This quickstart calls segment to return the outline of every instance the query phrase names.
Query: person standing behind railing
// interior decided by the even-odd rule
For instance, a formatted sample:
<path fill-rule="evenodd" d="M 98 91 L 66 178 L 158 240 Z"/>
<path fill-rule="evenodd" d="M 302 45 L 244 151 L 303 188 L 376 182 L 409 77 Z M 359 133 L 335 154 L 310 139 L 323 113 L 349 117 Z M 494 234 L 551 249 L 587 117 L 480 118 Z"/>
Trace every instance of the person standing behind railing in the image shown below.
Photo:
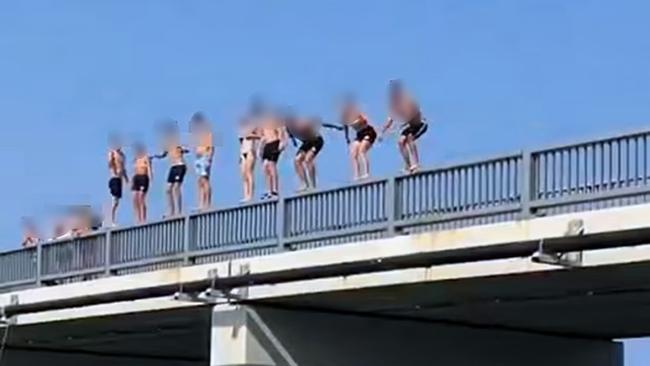
<path fill-rule="evenodd" d="M 208 120 L 201 112 L 196 112 L 192 117 L 190 121 L 190 131 L 193 135 L 196 156 L 195 165 L 195 170 L 197 177 L 198 210 L 201 211 L 209 209 L 212 201 L 212 192 L 210 180 L 210 175 L 214 152 L 213 137 Z"/>
<path fill-rule="evenodd" d="M 110 139 L 110 147 L 108 153 L 108 166 L 110 177 L 108 185 L 112 197 L 111 218 L 110 225 L 115 227 L 118 206 L 123 194 L 123 181 L 128 183 L 129 181 L 125 166 L 125 160 L 126 158 L 122 148 L 121 142 L 118 136 L 114 135 Z"/>
<path fill-rule="evenodd" d="M 37 246 L 41 241 L 36 224 L 32 219 L 28 218 L 23 218 L 22 222 L 23 232 L 23 238 L 21 244 L 22 248 L 28 248 Z"/>
<path fill-rule="evenodd" d="M 165 150 L 160 154 L 153 157 L 160 159 L 168 158 L 170 165 L 167 181 L 166 195 L 168 208 L 166 217 L 173 217 L 182 214 L 182 185 L 187 171 L 187 167 L 183 156 L 191 151 L 181 145 L 180 138 L 176 121 L 169 121 L 163 127 L 163 145 Z"/>
<path fill-rule="evenodd" d="M 396 80 L 391 80 L 389 84 L 389 115 L 382 131 L 382 136 L 391 128 L 395 119 L 403 121 L 398 142 L 399 149 L 405 164 L 404 173 L 409 174 L 417 171 L 420 165 L 419 156 L 416 140 L 426 132 L 428 127 L 423 117 L 419 106 L 411 96 L 406 91 L 400 81 Z"/>

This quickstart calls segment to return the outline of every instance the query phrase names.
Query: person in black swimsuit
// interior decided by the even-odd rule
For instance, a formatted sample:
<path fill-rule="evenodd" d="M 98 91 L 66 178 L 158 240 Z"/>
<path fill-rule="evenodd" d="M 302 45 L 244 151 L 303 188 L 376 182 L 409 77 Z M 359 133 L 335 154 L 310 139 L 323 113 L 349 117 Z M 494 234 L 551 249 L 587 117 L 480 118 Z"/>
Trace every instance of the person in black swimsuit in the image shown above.
<path fill-rule="evenodd" d="M 398 143 L 400 152 L 404 160 L 406 173 L 412 173 L 418 170 L 420 165 L 418 149 L 416 143 L 417 139 L 427 131 L 428 127 L 423 117 L 419 106 L 414 100 L 405 90 L 401 82 L 397 80 L 392 80 L 389 84 L 389 108 L 390 112 L 383 130 L 382 135 L 391 128 L 395 119 L 403 121 L 403 123 Z"/>
<path fill-rule="evenodd" d="M 316 188 L 316 174 L 315 159 L 324 145 L 324 140 L 318 131 L 321 124 L 319 118 L 301 118 L 288 114 L 285 118 L 285 123 L 287 132 L 293 143 L 298 149 L 294 162 L 295 169 L 300 182 L 299 192 Z M 298 148 L 298 141 L 302 142 Z"/>
<path fill-rule="evenodd" d="M 350 147 L 350 153 L 353 170 L 353 179 L 358 180 L 367 179 L 370 175 L 370 164 L 368 156 L 369 151 L 378 137 L 375 128 L 371 125 L 367 116 L 361 112 L 354 101 L 348 98 L 343 104 L 342 113 L 342 122 L 346 140 Z M 355 139 L 351 141 L 349 135 L 349 128 L 355 129 L 356 133 Z"/>

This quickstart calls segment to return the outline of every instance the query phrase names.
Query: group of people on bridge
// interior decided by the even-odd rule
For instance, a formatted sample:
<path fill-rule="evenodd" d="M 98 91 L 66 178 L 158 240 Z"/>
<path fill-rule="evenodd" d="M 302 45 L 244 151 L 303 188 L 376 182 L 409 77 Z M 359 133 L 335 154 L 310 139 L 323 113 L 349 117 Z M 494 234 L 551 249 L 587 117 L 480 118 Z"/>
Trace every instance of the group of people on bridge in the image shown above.
<path fill-rule="evenodd" d="M 324 123 L 320 118 L 298 116 L 288 110 L 280 111 L 269 108 L 258 100 L 254 100 L 248 113 L 239 123 L 240 169 L 242 179 L 243 203 L 252 201 L 254 193 L 254 170 L 258 156 L 262 161 L 266 190 L 261 199 L 274 199 L 278 197 L 279 183 L 277 164 L 290 139 L 297 150 L 294 162 L 295 170 L 300 183 L 299 192 L 316 188 L 316 159 L 325 144 L 320 128 L 328 128 L 343 132 L 349 147 L 354 181 L 370 177 L 370 164 L 368 153 L 376 141 L 394 129 L 395 121 L 402 122 L 398 144 L 404 163 L 404 173 L 411 173 L 419 170 L 419 157 L 416 140 L 426 132 L 427 124 L 418 104 L 397 79 L 389 82 L 389 115 L 379 134 L 366 115 L 351 97 L 344 100 L 341 110 L 341 124 Z M 152 159 L 168 159 L 169 165 L 166 181 L 167 218 L 182 214 L 182 187 L 187 171 L 186 155 L 194 153 L 194 169 L 197 179 L 198 211 L 210 209 L 212 198 L 210 179 L 214 150 L 213 137 L 209 121 L 203 113 L 197 112 L 190 119 L 189 128 L 192 139 L 191 147 L 186 147 L 180 140 L 179 126 L 176 121 L 165 122 L 162 127 L 164 152 L 150 156 L 144 145 L 139 143 L 134 146 L 133 174 L 130 178 L 126 167 L 127 158 L 119 138 L 112 138 L 107 158 L 110 176 L 108 185 L 112 199 L 110 224 L 115 225 L 118 208 L 123 195 L 124 184 L 130 184 L 136 223 L 143 224 L 147 219 L 147 193 L 154 176 L 152 166 Z"/>

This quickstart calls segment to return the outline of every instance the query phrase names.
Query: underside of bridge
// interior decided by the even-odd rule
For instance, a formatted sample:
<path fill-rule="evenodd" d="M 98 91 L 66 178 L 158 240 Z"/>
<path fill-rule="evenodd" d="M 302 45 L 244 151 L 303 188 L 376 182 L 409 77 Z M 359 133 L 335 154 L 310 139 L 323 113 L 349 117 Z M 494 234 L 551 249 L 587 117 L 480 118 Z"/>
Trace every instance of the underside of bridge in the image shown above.
<path fill-rule="evenodd" d="M 485 277 L 372 288 L 360 290 L 307 294 L 268 300 L 265 304 L 284 308 L 314 310 L 386 318 L 401 318 L 438 323 L 492 329 L 515 330 L 541 334 L 606 340 L 650 336 L 650 263 L 643 262 L 634 264 L 549 271 L 503 276 Z"/>
<path fill-rule="evenodd" d="M 36 365 L 91 365 L 95 366 L 112 365 L 138 366 L 171 365 L 207 365 L 209 360 L 210 346 L 210 325 L 211 313 L 209 308 L 194 307 L 182 309 L 156 312 L 147 312 L 108 317 L 83 319 L 10 328 L 7 351 L 1 366 Z"/>
<path fill-rule="evenodd" d="M 619 366 L 623 365 L 621 346 L 612 339 L 650 335 L 650 286 L 646 280 L 650 274 L 650 266 L 646 263 L 632 264 L 431 282 L 340 291 L 309 293 L 246 303 L 238 306 L 197 307 L 15 327 L 11 329 L 3 366 L 23 365 L 26 360 L 39 365 L 41 360 L 53 365 L 74 363 L 81 365 L 266 365 L 350 366 L 367 365 L 516 365 Z"/>

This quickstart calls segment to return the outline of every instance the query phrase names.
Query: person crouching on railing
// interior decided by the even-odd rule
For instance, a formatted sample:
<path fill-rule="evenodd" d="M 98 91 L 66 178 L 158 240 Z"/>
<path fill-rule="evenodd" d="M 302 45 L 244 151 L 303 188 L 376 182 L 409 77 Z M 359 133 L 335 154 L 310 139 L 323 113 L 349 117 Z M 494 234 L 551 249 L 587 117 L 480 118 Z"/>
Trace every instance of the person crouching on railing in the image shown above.
<path fill-rule="evenodd" d="M 286 128 L 294 146 L 298 148 L 294 161 L 295 170 L 299 180 L 299 185 L 298 192 L 303 192 L 307 190 L 316 188 L 316 171 L 315 160 L 324 145 L 324 140 L 319 132 L 320 122 L 319 118 L 304 118 L 295 116 L 291 113 L 286 113 L 284 117 Z M 297 145 L 300 140 L 300 146 Z"/>
<path fill-rule="evenodd" d="M 342 122 L 346 140 L 350 148 L 350 154 L 353 171 L 353 181 L 361 180 L 369 178 L 370 174 L 370 162 L 367 154 L 378 137 L 375 128 L 371 125 L 367 116 L 360 110 L 355 102 L 352 98 L 348 97 L 344 102 L 342 108 Z M 356 133 L 354 140 L 350 140 L 349 133 L 351 127 Z"/>
<path fill-rule="evenodd" d="M 389 115 L 382 131 L 382 137 L 392 126 L 395 119 L 399 120 L 403 122 L 400 135 L 398 142 L 399 149 L 405 164 L 404 173 L 408 174 L 418 171 L 420 163 L 416 140 L 426 132 L 428 127 L 422 115 L 420 108 L 413 98 L 406 92 L 401 82 L 397 80 L 391 80 L 389 84 Z"/>

